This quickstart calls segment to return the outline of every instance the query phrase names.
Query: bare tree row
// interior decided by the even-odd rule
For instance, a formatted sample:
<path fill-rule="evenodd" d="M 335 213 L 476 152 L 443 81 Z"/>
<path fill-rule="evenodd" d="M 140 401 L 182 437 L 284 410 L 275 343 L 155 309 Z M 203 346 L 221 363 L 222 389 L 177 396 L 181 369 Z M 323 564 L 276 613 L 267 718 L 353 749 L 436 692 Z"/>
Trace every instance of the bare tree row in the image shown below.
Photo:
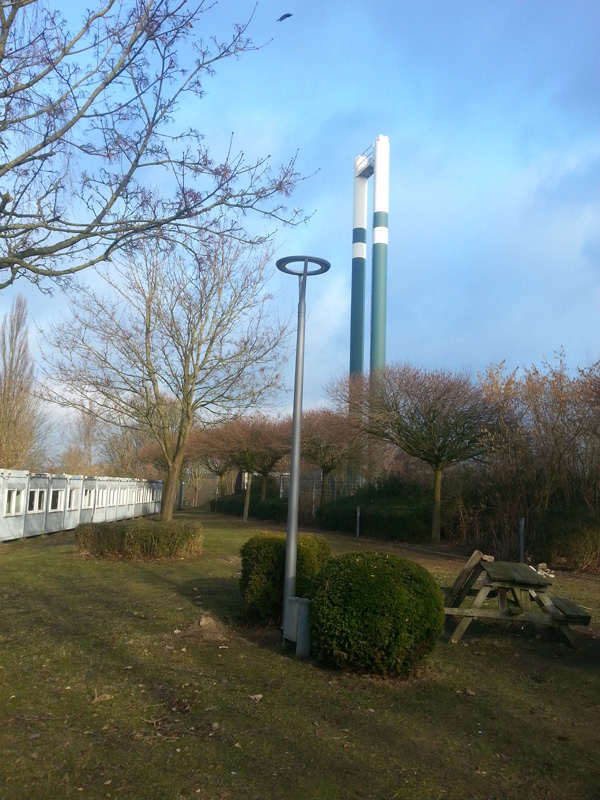
<path fill-rule="evenodd" d="M 364 446 L 364 472 L 373 481 L 378 468 L 369 457 L 369 438 L 384 442 L 430 466 L 433 474 L 432 542 L 438 542 L 442 528 L 442 474 L 451 468 L 452 478 L 444 528 L 448 534 L 472 541 L 485 540 L 495 545 L 496 552 L 513 547 L 519 519 L 525 517 L 531 535 L 541 537 L 548 512 L 578 513 L 582 509 L 596 517 L 600 512 L 600 363 L 570 371 L 561 352 L 553 361 L 508 373 L 503 364 L 491 366 L 476 381 L 464 372 L 419 369 L 409 364 L 395 364 L 367 379 L 344 379 L 331 386 L 331 394 L 340 410 L 349 411 L 353 429 L 367 435 Z"/>

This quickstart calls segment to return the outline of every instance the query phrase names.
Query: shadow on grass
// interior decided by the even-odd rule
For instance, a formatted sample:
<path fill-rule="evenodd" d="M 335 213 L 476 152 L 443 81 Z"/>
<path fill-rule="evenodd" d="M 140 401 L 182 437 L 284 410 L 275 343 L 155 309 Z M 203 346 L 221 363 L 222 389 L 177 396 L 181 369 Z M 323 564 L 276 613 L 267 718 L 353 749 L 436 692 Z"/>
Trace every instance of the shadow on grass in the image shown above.
<path fill-rule="evenodd" d="M 536 658 L 556 665 L 557 660 L 563 666 L 577 668 L 582 667 L 600 672 L 600 636 L 598 632 L 575 626 L 571 628 L 575 636 L 575 648 L 571 647 L 559 629 L 552 626 L 537 626 L 531 623 L 505 622 L 489 622 L 473 620 L 457 644 L 450 641 L 458 623 L 458 619 L 446 617 L 443 635 L 440 639 L 440 645 L 448 648 L 475 647 L 493 647 L 498 644 L 513 647 L 515 652 L 524 647 Z"/>
<path fill-rule="evenodd" d="M 178 583 L 174 587 L 182 598 L 198 607 L 200 611 L 207 611 L 227 624 L 238 624 L 242 619 L 241 598 L 239 588 L 239 580 L 234 577 L 207 577 L 203 576 Z"/>
<path fill-rule="evenodd" d="M 188 580 L 177 585 L 176 589 L 182 598 L 198 607 L 199 617 L 207 613 L 224 625 L 232 629 L 240 637 L 262 648 L 269 650 L 280 647 L 281 637 L 281 629 L 277 626 L 271 626 L 250 621 L 244 618 L 238 578 L 203 578 L 196 580 Z"/>

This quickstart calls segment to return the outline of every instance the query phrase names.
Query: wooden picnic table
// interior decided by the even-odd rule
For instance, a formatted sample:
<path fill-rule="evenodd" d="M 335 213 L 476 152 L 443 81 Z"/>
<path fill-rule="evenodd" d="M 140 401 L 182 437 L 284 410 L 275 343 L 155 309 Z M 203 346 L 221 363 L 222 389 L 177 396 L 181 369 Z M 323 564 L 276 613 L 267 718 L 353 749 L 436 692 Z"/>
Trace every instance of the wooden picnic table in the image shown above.
<path fill-rule="evenodd" d="M 451 642 L 458 642 L 473 619 L 528 622 L 537 625 L 557 627 L 573 647 L 575 642 L 571 624 L 589 625 L 591 615 L 572 601 L 549 592 L 552 584 L 548 578 L 525 564 L 497 561 L 479 551 L 475 551 L 453 584 L 445 593 L 445 615 L 461 618 L 451 638 Z M 498 599 L 494 607 L 483 607 L 487 599 Z M 475 598 L 470 606 L 463 603 L 473 594 Z"/>

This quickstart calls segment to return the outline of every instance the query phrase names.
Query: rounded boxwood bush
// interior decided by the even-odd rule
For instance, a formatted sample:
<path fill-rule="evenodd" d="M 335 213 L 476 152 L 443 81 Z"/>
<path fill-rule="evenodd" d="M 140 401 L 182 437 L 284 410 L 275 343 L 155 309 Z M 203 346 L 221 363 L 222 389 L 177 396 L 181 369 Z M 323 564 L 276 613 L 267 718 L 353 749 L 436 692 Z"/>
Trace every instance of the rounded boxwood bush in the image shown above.
<path fill-rule="evenodd" d="M 240 583 L 244 613 L 247 619 L 272 624 L 280 624 L 282 613 L 286 542 L 286 534 L 264 532 L 249 539 L 241 548 L 242 568 Z M 298 539 L 296 574 L 296 597 L 312 597 L 315 579 L 320 569 L 331 558 L 331 552 L 328 544 L 324 537 L 317 535 L 299 534 Z"/>
<path fill-rule="evenodd" d="M 444 626 L 444 605 L 441 592 L 430 573 L 417 563 L 394 555 L 372 552 L 355 552 L 332 558 L 323 568 L 317 578 L 311 608 L 312 653 L 327 664 L 356 671 L 386 675 L 405 675 L 434 648 Z"/>
<path fill-rule="evenodd" d="M 138 518 L 119 521 L 80 524 L 74 531 L 75 544 L 83 555 L 107 558 L 140 559 L 162 559 L 185 558 L 201 555 L 203 544 L 203 527 L 200 522 L 187 520 L 164 522 L 155 519 Z"/>

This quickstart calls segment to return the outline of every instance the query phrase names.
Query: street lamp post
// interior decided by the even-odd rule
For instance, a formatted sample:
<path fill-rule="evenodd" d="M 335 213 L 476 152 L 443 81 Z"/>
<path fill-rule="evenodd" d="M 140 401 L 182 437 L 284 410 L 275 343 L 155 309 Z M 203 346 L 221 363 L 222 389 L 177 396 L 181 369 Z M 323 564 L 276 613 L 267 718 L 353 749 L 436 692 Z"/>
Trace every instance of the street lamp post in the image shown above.
<path fill-rule="evenodd" d="M 286 609 L 289 599 L 295 596 L 296 582 L 297 540 L 300 473 L 301 429 L 304 360 L 305 327 L 306 307 L 305 301 L 306 293 L 306 281 L 309 276 L 322 274 L 330 270 L 330 263 L 324 259 L 308 256 L 289 256 L 277 260 L 276 265 L 279 270 L 287 274 L 297 275 L 299 282 L 298 320 L 292 426 L 290 477 L 288 497 L 288 507 L 282 619 L 282 633 L 285 622 Z M 301 268 L 293 268 L 291 264 L 301 264 Z"/>

